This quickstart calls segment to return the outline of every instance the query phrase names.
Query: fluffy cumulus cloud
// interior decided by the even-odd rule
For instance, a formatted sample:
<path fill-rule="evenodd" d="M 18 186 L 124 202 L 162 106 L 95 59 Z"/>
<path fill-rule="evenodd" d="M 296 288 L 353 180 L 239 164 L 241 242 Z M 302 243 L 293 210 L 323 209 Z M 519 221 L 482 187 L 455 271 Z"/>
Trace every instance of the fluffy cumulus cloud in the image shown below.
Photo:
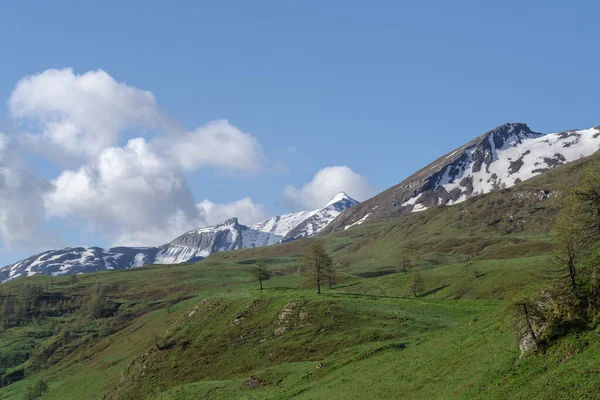
<path fill-rule="evenodd" d="M 148 142 L 141 138 L 131 140 L 123 147 L 107 147 L 89 164 L 82 166 L 77 171 L 69 170 L 63 171 L 52 183 L 52 188 L 45 196 L 45 206 L 49 216 L 66 218 L 73 217 L 83 220 L 111 235 L 113 245 L 152 245 L 161 244 L 189 229 L 205 224 L 182 174 L 169 160 L 156 154 Z"/>
<path fill-rule="evenodd" d="M 35 149 L 61 161 L 68 159 L 79 159 L 83 156 L 95 154 L 107 146 L 116 144 L 124 131 L 135 129 L 166 129 L 171 124 L 165 114 L 160 110 L 152 93 L 129 86 L 118 82 L 102 70 L 92 71 L 79 75 L 75 74 L 72 69 L 50 69 L 36 75 L 29 76 L 18 82 L 8 101 L 9 110 L 12 117 L 21 123 L 28 132 L 24 137 L 28 145 Z"/>
<path fill-rule="evenodd" d="M 311 181 L 299 188 L 292 186 L 287 186 L 284 190 L 284 195 L 288 203 L 295 207 L 299 207 L 307 209 L 315 209 L 323 206 L 334 196 L 340 192 L 345 192 L 350 196 L 359 201 L 363 201 L 373 196 L 379 191 L 369 182 L 367 178 L 355 172 L 347 166 L 331 166 L 322 169 L 316 173 Z"/>
<path fill-rule="evenodd" d="M 267 219 L 268 217 L 263 205 L 259 204 L 255 204 L 251 198 L 247 197 L 230 203 L 222 204 L 217 204 L 207 200 L 202 201 L 198 206 L 202 214 L 209 225 L 214 225 L 233 217 L 239 217 L 239 222 L 248 225 Z"/>
<path fill-rule="evenodd" d="M 14 146 L 6 135 L 0 133 L 0 237 L 4 243 L 5 249 L 34 250 L 60 245 L 58 241 L 45 234 L 42 228 L 43 220 L 43 203 L 42 196 L 47 187 L 47 183 L 34 177 L 25 166 Z"/>
<path fill-rule="evenodd" d="M 212 167 L 252 172 L 257 171 L 268 162 L 257 139 L 250 134 L 242 131 L 225 120 L 217 120 L 188 133 L 170 136 L 157 141 L 161 148 L 165 149 L 168 154 L 185 169 L 192 170 L 202 167 Z"/>
<path fill-rule="evenodd" d="M 187 230 L 219 222 L 233 216 L 239 216 L 242 222 L 252 222 L 265 216 L 264 208 L 247 198 L 227 204 L 216 204 L 206 200 L 198 205 L 186 182 L 185 172 L 205 168 L 241 174 L 264 170 L 269 162 L 256 138 L 224 120 L 218 120 L 188 131 L 169 117 L 158 105 L 152 93 L 119 82 L 102 70 L 77 74 L 71 69 L 52 69 L 24 78 L 18 82 L 8 101 L 10 115 L 20 126 L 20 142 L 23 149 L 39 153 L 72 168 L 64 170 L 53 181 L 40 183 L 24 176 L 29 173 L 24 169 L 3 169 L 4 173 L 19 174 L 18 183 L 5 183 L 0 189 L 8 187 L 13 195 L 0 198 L 1 206 L 8 210 L 17 206 L 19 195 L 27 194 L 22 207 L 31 209 L 29 214 L 0 211 L 0 234 L 6 243 L 15 243 L 36 237 L 34 230 L 41 231 L 40 225 L 45 217 L 82 221 L 93 232 L 100 232 L 112 245 L 157 245 L 170 240 Z M 124 134 L 130 136 L 134 131 L 143 134 L 151 132 L 153 139 L 138 137 L 120 146 Z"/>
<path fill-rule="evenodd" d="M 211 167 L 244 171 L 257 171 L 266 164 L 267 160 L 257 139 L 250 134 L 242 131 L 225 120 L 217 120 L 191 131 L 187 132 L 160 109 L 152 93 L 119 82 L 102 70 L 92 71 L 79 75 L 75 74 L 72 69 L 52 69 L 25 78 L 18 82 L 8 101 L 9 110 L 12 117 L 21 124 L 24 131 L 23 139 L 32 149 L 62 162 L 83 159 L 97 154 L 107 147 L 116 145 L 124 133 L 133 130 L 151 131 L 159 134 L 154 145 L 187 170 L 194 170 L 200 167 Z"/>
<path fill-rule="evenodd" d="M 65 170 L 51 183 L 53 188 L 44 195 L 45 206 L 49 216 L 65 218 L 74 217 L 91 224 L 92 228 L 111 233 L 111 245 L 142 246 L 163 244 L 190 229 L 219 223 L 234 216 L 240 217 L 240 222 L 251 223 L 265 218 L 263 205 L 256 205 L 249 197 L 228 204 L 216 204 L 206 199 L 197 205 L 179 166 L 170 158 L 159 152 L 143 138 L 131 139 L 124 147 L 106 147 L 95 160 L 75 171 Z"/>

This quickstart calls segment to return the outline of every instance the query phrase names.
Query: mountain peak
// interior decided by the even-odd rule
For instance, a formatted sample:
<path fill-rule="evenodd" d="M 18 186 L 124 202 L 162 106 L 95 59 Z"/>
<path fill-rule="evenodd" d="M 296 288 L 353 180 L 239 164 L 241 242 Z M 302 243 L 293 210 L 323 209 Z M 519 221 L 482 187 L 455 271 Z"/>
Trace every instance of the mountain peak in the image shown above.
<path fill-rule="evenodd" d="M 510 187 L 532 177 L 550 170 L 555 167 L 591 154 L 600 149 L 600 131 L 592 129 L 546 134 L 534 132 L 524 123 L 505 123 L 478 136 L 474 139 L 451 152 L 447 153 L 391 188 L 347 211 L 333 222 L 325 231 L 335 231 L 356 224 L 360 221 L 386 218 L 411 212 L 422 211 L 428 208 L 455 204 L 488 192 Z"/>
<path fill-rule="evenodd" d="M 514 145 L 515 143 L 519 143 L 524 139 L 534 138 L 544 135 L 533 131 L 524 123 L 510 123 L 505 123 L 485 133 L 479 137 L 481 140 L 488 139 L 493 142 L 496 148 L 501 148 L 507 143 Z"/>
<path fill-rule="evenodd" d="M 239 222 L 238 217 L 232 217 L 223 222 L 219 224 L 215 225 L 215 227 L 226 226 L 232 226 L 239 225 Z"/>
<path fill-rule="evenodd" d="M 325 206 L 326 207 L 332 205 L 341 201 L 349 201 L 358 203 L 357 201 L 352 198 L 343 191 L 341 191 L 330 200 Z"/>
<path fill-rule="evenodd" d="M 507 130 L 510 131 L 517 130 L 521 130 L 525 131 L 532 132 L 531 130 L 526 123 L 518 122 L 508 122 L 498 126 L 490 131 L 488 132 L 499 131 Z"/>
<path fill-rule="evenodd" d="M 332 221 L 340 214 L 346 210 L 360 203 L 342 191 L 333 197 L 323 208 L 310 212 L 311 215 L 305 219 L 295 227 L 289 231 L 281 241 L 281 242 L 285 242 L 313 236 L 320 232 Z"/>

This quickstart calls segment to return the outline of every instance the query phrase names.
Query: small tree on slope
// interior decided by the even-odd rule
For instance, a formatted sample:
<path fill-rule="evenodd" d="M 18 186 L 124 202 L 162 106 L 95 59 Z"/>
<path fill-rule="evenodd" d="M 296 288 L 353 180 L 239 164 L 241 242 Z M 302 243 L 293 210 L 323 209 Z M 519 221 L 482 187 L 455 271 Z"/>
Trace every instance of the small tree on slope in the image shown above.
<path fill-rule="evenodd" d="M 406 275 L 411 266 L 411 262 L 409 257 L 405 256 L 401 256 L 399 264 L 400 270 L 401 271 Z"/>
<path fill-rule="evenodd" d="M 587 239 L 591 242 L 597 242 L 600 238 L 600 163 L 596 163 L 585 169 L 583 173 L 579 187 L 573 192 L 581 201 L 583 211 L 586 215 L 584 223 Z"/>
<path fill-rule="evenodd" d="M 554 267 L 548 270 L 550 276 L 562 283 L 569 294 L 575 297 L 579 297 L 580 293 L 582 269 L 582 262 L 585 257 L 585 253 L 587 249 L 589 236 L 586 233 L 586 225 L 584 213 L 582 205 L 574 193 L 568 193 L 556 221 L 555 230 L 555 248 L 553 252 L 554 263 Z"/>
<path fill-rule="evenodd" d="M 254 280 L 259 282 L 260 290 L 263 290 L 263 281 L 269 280 L 271 278 L 272 274 L 265 265 L 264 260 L 257 260 L 254 267 L 249 268 Z"/>
<path fill-rule="evenodd" d="M 410 286 L 414 296 L 418 297 L 419 293 L 423 291 L 424 289 L 424 281 L 420 273 L 416 272 L 411 276 Z"/>
<path fill-rule="evenodd" d="M 321 294 L 321 284 L 326 283 L 333 272 L 333 260 L 328 254 L 324 246 L 321 242 L 315 242 L 310 244 L 302 259 L 302 270 L 307 278 L 307 283 L 311 286 L 316 286 L 317 290 L 317 294 Z"/>

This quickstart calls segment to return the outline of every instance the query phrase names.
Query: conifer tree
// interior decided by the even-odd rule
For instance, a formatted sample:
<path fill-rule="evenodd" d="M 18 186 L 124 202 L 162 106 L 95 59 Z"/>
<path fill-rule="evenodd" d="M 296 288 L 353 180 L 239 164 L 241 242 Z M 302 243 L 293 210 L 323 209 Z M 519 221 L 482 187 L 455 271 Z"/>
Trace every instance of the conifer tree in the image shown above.
<path fill-rule="evenodd" d="M 271 278 L 272 274 L 265 265 L 264 260 L 257 260 L 254 266 L 249 269 L 255 281 L 259 281 L 260 290 L 263 290 L 263 281 L 269 280 Z"/>
<path fill-rule="evenodd" d="M 341 279 L 340 275 L 338 272 L 338 264 L 332 262 L 326 269 L 326 276 L 327 282 L 329 289 L 332 289 L 333 285 L 337 284 Z"/>
<path fill-rule="evenodd" d="M 419 293 L 423 291 L 424 289 L 424 281 L 420 273 L 419 272 L 415 272 L 412 276 L 410 282 L 411 289 L 413 293 L 414 297 L 418 297 Z"/>
<path fill-rule="evenodd" d="M 580 283 L 579 281 L 581 269 L 581 264 L 585 255 L 588 239 L 586 232 L 586 226 L 582 203 L 574 192 L 569 192 L 566 196 L 556 222 L 555 227 L 555 248 L 553 252 L 554 262 L 554 267 L 549 270 L 552 276 L 565 284 L 570 294 L 578 297 Z"/>
<path fill-rule="evenodd" d="M 405 274 L 407 274 L 409 269 L 411 265 L 410 258 L 406 256 L 402 256 L 400 259 L 400 270 Z"/>
<path fill-rule="evenodd" d="M 317 288 L 317 294 L 321 294 L 321 285 L 326 283 L 332 271 L 333 260 L 332 259 L 327 252 L 322 242 L 317 241 L 310 244 L 302 259 L 302 269 L 307 279 L 307 284 Z"/>
<path fill-rule="evenodd" d="M 14 301 L 12 296 L 8 295 L 5 298 L 2 304 L 2 307 L 0 311 L 2 323 L 5 327 L 11 327 L 15 318 L 15 308 Z"/>
<path fill-rule="evenodd" d="M 579 187 L 574 192 L 581 201 L 584 212 L 588 216 L 585 220 L 585 225 L 587 236 L 590 241 L 598 241 L 600 238 L 600 163 L 597 163 L 590 166 L 584 170 Z"/>

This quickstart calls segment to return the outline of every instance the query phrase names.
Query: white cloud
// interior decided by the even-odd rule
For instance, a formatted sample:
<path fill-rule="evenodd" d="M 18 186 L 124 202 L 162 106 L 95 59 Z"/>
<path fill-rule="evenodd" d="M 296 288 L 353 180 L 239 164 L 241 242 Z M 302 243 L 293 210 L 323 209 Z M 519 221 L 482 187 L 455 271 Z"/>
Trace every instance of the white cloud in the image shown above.
<path fill-rule="evenodd" d="M 75 217 L 88 222 L 111 236 L 114 245 L 151 245 L 162 244 L 187 230 L 204 224 L 193 197 L 180 171 L 167 159 L 159 157 L 144 139 L 138 138 L 129 141 L 124 148 L 114 147 L 105 148 L 95 160 L 75 171 L 63 171 L 52 183 L 52 189 L 45 197 L 45 204 L 48 215 L 66 218 Z"/>
<path fill-rule="evenodd" d="M 267 164 L 267 159 L 257 139 L 252 135 L 242 131 L 225 120 L 213 121 L 190 132 L 186 132 L 160 109 L 152 93 L 119 82 L 102 70 L 92 71 L 79 75 L 75 74 L 72 69 L 50 69 L 39 74 L 26 77 L 18 82 L 8 101 L 11 116 L 20 122 L 25 132 L 23 136 L 25 144 L 33 149 L 62 163 L 93 157 L 104 149 L 117 144 L 124 133 L 132 131 L 154 131 L 160 134 L 153 146 L 171 157 L 173 162 L 188 170 L 209 167 L 248 172 L 257 171 Z"/>
<path fill-rule="evenodd" d="M 298 207 L 302 207 L 306 209 L 316 209 L 322 207 L 334 196 L 340 192 L 344 191 L 350 196 L 359 201 L 363 201 L 375 195 L 378 191 L 364 176 L 358 174 L 347 166 L 331 166 L 322 169 L 315 174 L 312 180 L 304 185 L 299 189 L 293 186 L 287 186 L 284 190 L 284 195 L 288 203 Z"/>
<path fill-rule="evenodd" d="M 139 246 L 160 245 L 171 240 L 190 229 L 216 224 L 237 215 L 242 223 L 251 223 L 265 218 L 264 206 L 254 204 L 250 197 L 226 204 L 217 204 L 207 200 L 196 204 L 179 166 L 171 159 L 155 151 L 152 145 L 140 137 L 127 142 L 126 146 L 105 148 L 95 160 L 75 171 L 65 170 L 52 183 L 52 188 L 44 197 L 46 210 L 49 216 L 78 219 L 88 223 L 96 231 L 104 232 L 114 246 Z"/>
<path fill-rule="evenodd" d="M 65 69 L 49 69 L 39 74 L 26 77 L 18 82 L 8 101 L 11 116 L 21 122 L 25 129 L 34 131 L 25 135 L 26 143 L 42 153 L 64 162 L 65 158 L 74 159 L 95 154 L 108 146 L 116 144 L 124 131 L 134 129 L 161 129 L 170 124 L 165 113 L 159 109 L 153 94 L 118 82 L 102 70 L 92 71 L 79 75 L 75 74 L 71 68 Z"/>
<path fill-rule="evenodd" d="M 225 120 L 217 120 L 188 133 L 162 138 L 157 141 L 166 152 L 184 168 L 188 170 L 194 170 L 200 167 L 212 167 L 248 171 L 258 171 L 266 162 L 266 158 L 257 139 L 250 134 L 242 131 Z"/>
<path fill-rule="evenodd" d="M 47 183 L 32 176 L 24 164 L 14 146 L 6 135 L 0 133 L 0 236 L 6 250 L 21 249 L 35 251 L 60 244 L 57 240 L 46 234 L 42 228 L 43 220 L 43 205 L 42 196 L 47 187 Z"/>
<path fill-rule="evenodd" d="M 22 240 L 36 237 L 31 230 L 28 234 L 25 225 L 31 229 L 45 216 L 81 222 L 95 232 L 99 232 L 114 245 L 157 245 L 170 240 L 187 230 L 219 222 L 232 216 L 239 216 L 242 222 L 252 222 L 265 216 L 264 207 L 247 198 L 227 204 L 216 204 L 206 200 L 198 205 L 186 182 L 184 171 L 210 168 L 243 174 L 264 170 L 270 163 L 256 138 L 224 120 L 213 121 L 192 131 L 186 131 L 159 108 L 152 93 L 119 82 L 102 70 L 76 74 L 70 69 L 52 69 L 25 78 L 18 82 L 8 101 L 11 117 L 20 123 L 23 149 L 39 152 L 64 165 L 77 161 L 73 169 L 64 170 L 43 188 L 31 193 L 23 203 L 31 207 L 31 213 L 21 218 L 32 218 L 31 222 L 23 221 Z M 124 135 L 149 133 L 155 138 L 148 140 L 141 137 L 129 140 L 124 146 L 119 145 Z M 16 214 L 0 214 L 0 218 L 13 221 L 5 222 L 6 230 L 17 223 Z M 23 192 L 36 181 L 23 179 L 20 184 Z M 23 168 L 22 176 L 29 173 Z"/>
<path fill-rule="evenodd" d="M 148 224 L 140 228 L 136 229 L 124 226 L 122 230 L 118 231 L 116 236 L 112 242 L 114 246 L 134 246 L 146 247 L 152 245 L 158 245 L 166 243 L 174 239 L 187 231 L 208 225 L 200 219 L 196 224 L 189 217 L 184 210 L 175 210 L 172 214 L 164 215 L 161 219 L 164 224 Z"/>
<path fill-rule="evenodd" d="M 231 203 L 223 204 L 217 204 L 205 199 L 197 205 L 201 210 L 206 220 L 209 225 L 215 225 L 233 217 L 238 217 L 240 223 L 248 225 L 267 219 L 268 217 L 263 205 L 259 204 L 255 204 L 251 198 L 247 197 Z"/>

